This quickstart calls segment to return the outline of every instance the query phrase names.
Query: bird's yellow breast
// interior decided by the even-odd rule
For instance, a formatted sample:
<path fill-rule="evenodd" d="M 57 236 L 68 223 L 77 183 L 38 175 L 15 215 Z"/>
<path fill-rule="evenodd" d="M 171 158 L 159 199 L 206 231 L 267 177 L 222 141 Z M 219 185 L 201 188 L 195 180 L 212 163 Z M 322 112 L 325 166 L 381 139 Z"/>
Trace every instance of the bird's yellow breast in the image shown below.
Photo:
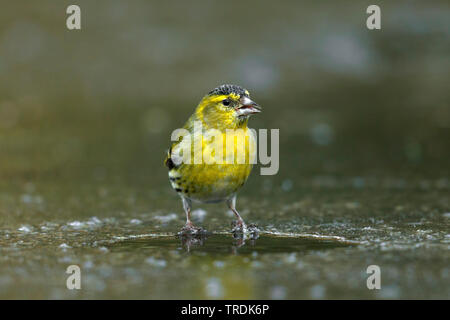
<path fill-rule="evenodd" d="M 235 193 L 246 181 L 251 171 L 255 156 L 256 146 L 256 140 L 252 131 L 245 126 L 245 128 L 216 132 L 213 136 L 210 134 L 204 134 L 194 135 L 193 145 L 201 146 L 202 152 L 193 152 L 192 163 L 183 163 L 169 172 L 169 177 L 173 187 L 184 195 L 194 200 L 206 201 L 207 202 L 220 201 L 228 198 Z M 182 147 L 182 141 L 178 147 Z"/>

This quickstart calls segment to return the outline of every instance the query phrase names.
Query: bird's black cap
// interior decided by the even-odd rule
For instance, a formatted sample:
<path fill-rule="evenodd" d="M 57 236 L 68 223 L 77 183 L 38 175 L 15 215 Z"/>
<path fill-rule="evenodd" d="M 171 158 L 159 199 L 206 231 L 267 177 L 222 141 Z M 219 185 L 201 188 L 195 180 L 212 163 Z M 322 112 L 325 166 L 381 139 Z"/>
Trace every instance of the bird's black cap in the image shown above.
<path fill-rule="evenodd" d="M 208 95 L 227 95 L 231 93 L 238 94 L 236 95 L 242 96 L 246 96 L 248 97 L 249 95 L 247 90 L 237 85 L 225 84 L 222 85 L 209 92 Z"/>

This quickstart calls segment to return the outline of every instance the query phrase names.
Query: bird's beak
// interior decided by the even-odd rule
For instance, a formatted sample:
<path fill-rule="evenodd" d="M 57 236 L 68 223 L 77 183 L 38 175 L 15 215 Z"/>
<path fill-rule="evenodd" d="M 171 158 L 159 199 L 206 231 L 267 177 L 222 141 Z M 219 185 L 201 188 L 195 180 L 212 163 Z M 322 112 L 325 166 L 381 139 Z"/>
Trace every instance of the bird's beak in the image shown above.
<path fill-rule="evenodd" d="M 241 97 L 239 102 L 240 102 L 239 106 L 235 109 L 237 113 L 238 116 L 245 116 L 261 112 L 261 107 L 256 103 L 249 98 L 249 97 L 245 96 Z"/>

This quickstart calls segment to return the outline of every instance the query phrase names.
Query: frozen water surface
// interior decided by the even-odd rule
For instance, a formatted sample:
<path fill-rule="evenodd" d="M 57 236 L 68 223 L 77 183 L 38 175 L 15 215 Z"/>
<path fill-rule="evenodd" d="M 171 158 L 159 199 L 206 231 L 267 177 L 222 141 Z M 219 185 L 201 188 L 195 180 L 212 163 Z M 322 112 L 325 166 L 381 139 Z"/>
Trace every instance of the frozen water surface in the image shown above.
<path fill-rule="evenodd" d="M 173 220 L 173 212 L 116 213 L 112 216 L 103 216 L 101 205 L 95 209 L 98 215 L 64 221 L 57 217 L 50 221 L 37 223 L 40 218 L 25 218 L 29 223 L 0 229 L 0 297 L 45 298 L 263 298 L 273 299 L 284 298 L 441 298 L 449 297 L 450 270 L 449 265 L 450 251 L 449 220 L 445 212 L 436 207 L 421 205 L 423 195 L 415 195 L 416 206 L 410 203 L 411 190 L 406 190 L 389 206 L 384 200 L 374 205 L 370 196 L 361 191 L 329 190 L 325 191 L 306 191 L 303 200 L 289 202 L 297 196 L 280 191 L 277 198 L 282 199 L 281 203 L 270 205 L 271 211 L 261 205 L 248 207 L 244 216 L 248 221 L 257 223 L 260 230 L 259 238 L 254 240 L 235 239 L 229 231 L 231 219 L 226 214 L 225 206 L 203 206 L 198 222 L 212 233 L 208 236 L 199 238 L 177 236 L 177 232 L 183 223 L 183 216 Z M 77 291 L 66 290 L 66 268 L 73 264 L 80 266 L 82 273 L 82 289 Z M 374 264 L 380 266 L 382 274 L 382 290 L 368 290 L 366 286 L 367 267 Z M 436 204 L 447 190 L 434 190 Z M 391 192 L 377 190 L 378 199 L 391 196 Z M 358 201 L 342 200 L 348 192 Z M 174 207 L 179 199 L 173 196 Z"/>

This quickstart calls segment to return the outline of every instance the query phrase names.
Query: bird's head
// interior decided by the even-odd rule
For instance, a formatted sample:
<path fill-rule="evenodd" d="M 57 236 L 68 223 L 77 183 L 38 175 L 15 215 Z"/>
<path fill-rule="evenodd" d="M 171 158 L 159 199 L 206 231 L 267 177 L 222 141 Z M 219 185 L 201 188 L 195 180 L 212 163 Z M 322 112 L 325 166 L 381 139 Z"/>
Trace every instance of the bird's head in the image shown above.
<path fill-rule="evenodd" d="M 261 107 L 251 99 L 248 91 L 240 86 L 234 85 L 224 84 L 209 92 L 201 101 L 196 111 L 197 117 L 209 126 L 217 128 L 234 128 L 244 126 L 247 124 L 250 115 L 261 112 Z"/>

